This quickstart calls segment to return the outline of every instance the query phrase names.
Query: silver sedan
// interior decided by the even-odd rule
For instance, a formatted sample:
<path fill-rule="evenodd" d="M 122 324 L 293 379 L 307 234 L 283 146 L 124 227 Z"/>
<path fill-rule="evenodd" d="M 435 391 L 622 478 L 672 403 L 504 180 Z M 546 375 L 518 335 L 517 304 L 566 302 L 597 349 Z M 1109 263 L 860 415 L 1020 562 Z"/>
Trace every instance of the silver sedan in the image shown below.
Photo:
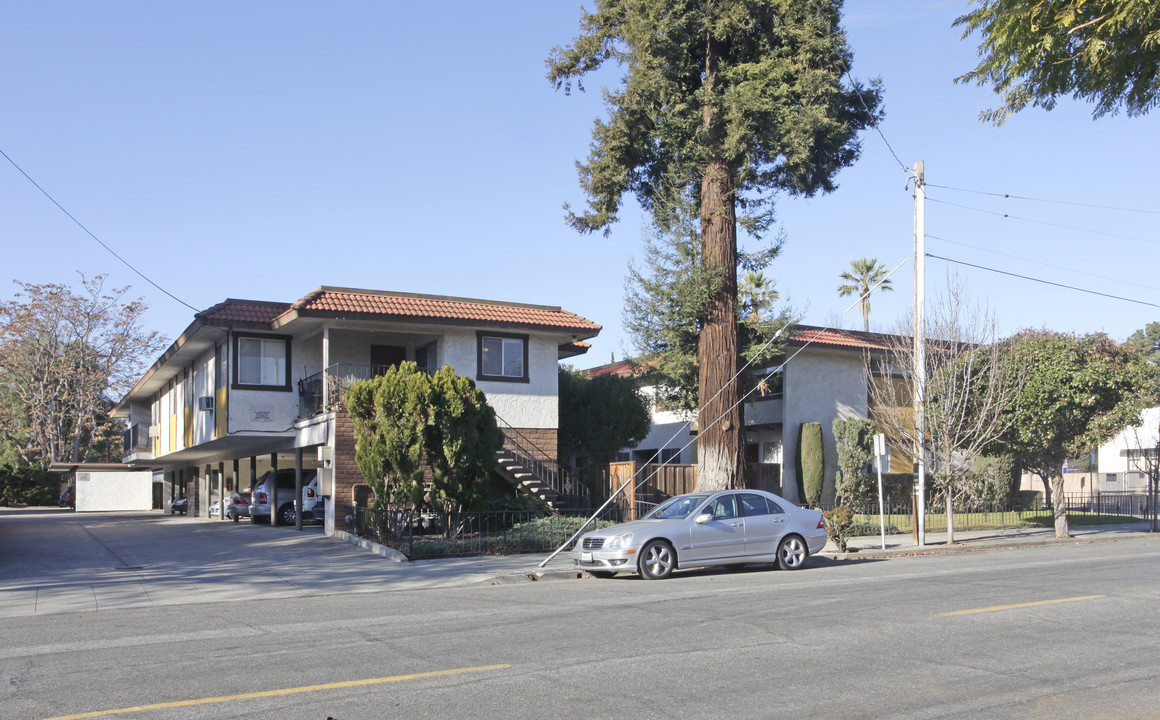
<path fill-rule="evenodd" d="M 817 510 L 800 508 L 776 495 L 758 490 L 730 490 L 713 493 L 694 493 L 674 497 L 659 505 L 639 520 L 590 532 L 580 537 L 571 553 L 575 566 L 597 577 L 610 577 L 619 572 L 638 573 L 649 579 L 666 579 L 675 569 L 768 562 L 776 562 L 781 569 L 800 569 L 812 554 L 819 552 L 827 542 L 822 513 Z"/>

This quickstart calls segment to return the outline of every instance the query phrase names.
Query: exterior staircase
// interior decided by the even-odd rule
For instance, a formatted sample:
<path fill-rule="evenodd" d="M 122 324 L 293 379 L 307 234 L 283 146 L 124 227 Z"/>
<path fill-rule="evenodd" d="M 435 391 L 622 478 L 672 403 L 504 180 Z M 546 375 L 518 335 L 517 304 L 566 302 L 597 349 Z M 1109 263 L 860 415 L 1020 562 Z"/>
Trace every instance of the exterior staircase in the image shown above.
<path fill-rule="evenodd" d="M 537 448 L 514 428 L 497 418 L 505 436 L 504 447 L 496 453 L 496 472 L 513 486 L 516 490 L 541 502 L 554 514 L 559 514 L 563 511 L 578 508 L 587 508 L 590 503 L 588 488 L 573 479 L 570 474 L 555 461 L 542 459 L 550 456 Z"/>

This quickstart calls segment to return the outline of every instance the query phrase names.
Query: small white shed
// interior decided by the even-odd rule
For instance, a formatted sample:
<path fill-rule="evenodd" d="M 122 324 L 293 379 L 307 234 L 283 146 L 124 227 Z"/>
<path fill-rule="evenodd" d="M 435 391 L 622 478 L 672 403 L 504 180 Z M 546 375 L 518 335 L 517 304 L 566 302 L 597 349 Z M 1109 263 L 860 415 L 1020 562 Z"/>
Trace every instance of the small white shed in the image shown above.
<path fill-rule="evenodd" d="M 151 470 L 135 470 L 118 463 L 54 463 L 49 470 L 69 473 L 69 484 L 75 487 L 77 512 L 147 511 L 154 507 L 153 474 Z"/>

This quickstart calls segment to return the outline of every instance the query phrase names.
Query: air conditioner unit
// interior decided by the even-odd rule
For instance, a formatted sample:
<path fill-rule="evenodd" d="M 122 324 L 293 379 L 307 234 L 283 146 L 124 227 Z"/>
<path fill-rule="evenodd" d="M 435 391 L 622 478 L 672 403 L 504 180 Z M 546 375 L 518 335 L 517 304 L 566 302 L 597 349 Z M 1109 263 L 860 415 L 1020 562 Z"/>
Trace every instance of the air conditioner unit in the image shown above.
<path fill-rule="evenodd" d="M 214 410 L 214 396 L 203 396 L 198 398 L 198 409 L 204 411 L 206 410 L 210 411 Z"/>

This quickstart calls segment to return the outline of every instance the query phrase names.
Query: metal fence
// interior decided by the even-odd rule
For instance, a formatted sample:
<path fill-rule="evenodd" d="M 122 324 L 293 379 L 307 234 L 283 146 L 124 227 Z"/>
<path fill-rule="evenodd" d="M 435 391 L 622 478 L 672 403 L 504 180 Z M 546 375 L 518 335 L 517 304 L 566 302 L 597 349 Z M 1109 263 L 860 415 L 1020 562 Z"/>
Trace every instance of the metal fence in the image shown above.
<path fill-rule="evenodd" d="M 1054 526 L 1054 508 L 1037 497 L 1030 500 L 1015 499 L 1000 501 L 957 501 L 953 504 L 955 531 L 996 530 Z M 1108 493 L 1063 495 L 1070 523 L 1085 525 L 1115 524 L 1151 518 L 1152 506 L 1147 493 Z M 885 503 L 886 533 L 913 533 L 915 510 L 911 501 Z M 855 513 L 855 534 L 873 535 L 879 533 L 879 509 L 876 502 L 851 506 Z M 940 498 L 934 498 L 927 503 L 924 518 L 926 531 L 944 532 L 948 529 L 944 501 Z M 824 511 L 834 509 L 834 503 L 817 507 Z"/>
<path fill-rule="evenodd" d="M 369 507 L 349 508 L 343 519 L 348 532 L 394 549 L 413 560 L 447 557 L 514 554 L 553 551 L 570 540 L 591 515 L 582 513 L 554 515 L 537 511 L 502 511 L 467 513 L 435 513 L 412 510 L 385 509 L 375 510 Z M 626 503 L 616 503 L 607 508 L 585 528 L 585 532 L 624 521 L 630 514 Z"/>

